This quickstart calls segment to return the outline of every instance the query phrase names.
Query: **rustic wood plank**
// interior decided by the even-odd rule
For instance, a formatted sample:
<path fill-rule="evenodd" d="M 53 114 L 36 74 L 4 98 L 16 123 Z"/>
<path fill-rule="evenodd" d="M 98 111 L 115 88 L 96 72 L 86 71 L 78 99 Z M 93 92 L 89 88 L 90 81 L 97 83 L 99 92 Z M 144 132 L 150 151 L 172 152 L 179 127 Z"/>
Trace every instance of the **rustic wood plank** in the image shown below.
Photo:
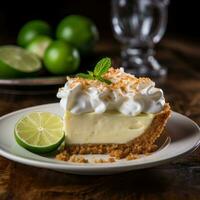
<path fill-rule="evenodd" d="M 0 199 L 6 199 L 8 197 L 9 193 L 8 194 L 9 188 L 8 190 L 9 184 L 9 182 L 11 178 L 10 176 L 11 174 L 11 164 L 12 166 L 11 162 L 6 159 L 2 157 L 0 157 Z"/>

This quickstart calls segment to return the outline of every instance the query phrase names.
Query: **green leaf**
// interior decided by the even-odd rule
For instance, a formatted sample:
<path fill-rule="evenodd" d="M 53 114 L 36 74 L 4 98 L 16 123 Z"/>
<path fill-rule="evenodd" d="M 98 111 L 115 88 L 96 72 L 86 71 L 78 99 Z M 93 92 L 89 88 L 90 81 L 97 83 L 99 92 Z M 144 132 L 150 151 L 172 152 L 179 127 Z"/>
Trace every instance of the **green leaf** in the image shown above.
<path fill-rule="evenodd" d="M 109 69 L 111 66 L 111 59 L 107 57 L 102 59 L 96 64 L 96 65 L 94 69 L 94 72 L 90 71 L 88 71 L 88 74 L 82 73 L 77 74 L 76 76 L 86 79 L 94 80 L 98 80 L 105 83 L 109 84 L 113 83 L 111 81 L 103 78 L 102 75 L 106 73 Z"/>
<path fill-rule="evenodd" d="M 81 73 L 80 73 L 75 76 L 86 79 L 94 80 L 94 77 L 89 74 Z"/>
<path fill-rule="evenodd" d="M 94 75 L 98 77 L 101 76 L 107 72 L 111 66 L 111 59 L 107 57 L 106 58 L 102 58 L 96 65 L 94 69 Z"/>
<path fill-rule="evenodd" d="M 92 71 L 88 71 L 88 74 L 93 77 L 94 77 L 94 73 Z"/>
<path fill-rule="evenodd" d="M 107 84 L 111 84 L 113 82 L 109 81 L 111 80 L 105 79 L 102 77 L 99 76 L 95 78 L 102 82 L 105 82 Z"/>

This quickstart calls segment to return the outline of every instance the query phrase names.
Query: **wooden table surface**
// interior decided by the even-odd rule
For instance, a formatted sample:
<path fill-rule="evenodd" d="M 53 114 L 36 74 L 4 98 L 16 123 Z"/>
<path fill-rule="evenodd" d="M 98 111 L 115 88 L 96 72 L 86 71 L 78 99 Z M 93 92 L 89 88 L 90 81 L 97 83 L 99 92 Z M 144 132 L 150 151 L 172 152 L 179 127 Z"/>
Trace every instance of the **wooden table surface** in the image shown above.
<path fill-rule="evenodd" d="M 129 199 L 148 200 L 153 199 L 172 200 L 189 200 L 200 199 L 200 147 L 197 150 L 182 158 L 178 159 L 173 162 L 157 167 L 141 170 L 133 171 L 116 175 L 104 176 L 82 176 L 66 174 L 38 168 L 27 166 L 10 161 L 0 156 L 0 200 L 5 199 L 12 200 L 47 200 L 52 199 L 56 200 L 69 199 Z M 179 40 L 177 39 L 164 39 L 159 46 L 157 57 L 168 67 L 169 71 L 168 77 L 160 82 L 160 86 L 164 91 L 167 99 L 171 104 L 173 110 L 184 114 L 200 124 L 200 48 L 197 44 Z M 56 90 L 54 87 L 45 89 L 45 91 L 40 90 L 28 91 L 23 88 L 23 92 L 17 89 L 10 90 L 0 87 L 0 115 L 26 107 L 41 104 L 58 101 L 55 96 Z M 97 56 L 107 55 L 117 60 L 119 49 L 118 45 L 112 44 L 109 41 L 100 43 L 97 49 Z"/>

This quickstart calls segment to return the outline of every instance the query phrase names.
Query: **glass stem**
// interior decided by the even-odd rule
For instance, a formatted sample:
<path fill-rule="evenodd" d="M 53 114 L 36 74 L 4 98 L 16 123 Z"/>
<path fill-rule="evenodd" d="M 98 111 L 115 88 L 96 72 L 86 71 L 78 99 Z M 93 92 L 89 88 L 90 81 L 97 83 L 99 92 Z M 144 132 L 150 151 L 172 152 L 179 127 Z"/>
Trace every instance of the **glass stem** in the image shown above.
<path fill-rule="evenodd" d="M 160 65 L 154 57 L 155 53 L 153 49 L 153 47 L 129 47 L 125 46 L 122 50 L 121 52 L 122 60 L 122 65 L 128 73 L 131 73 L 136 75 L 139 76 L 147 75 L 148 74 L 152 76 L 157 76 L 164 75 L 166 74 L 166 70 L 160 66 Z"/>

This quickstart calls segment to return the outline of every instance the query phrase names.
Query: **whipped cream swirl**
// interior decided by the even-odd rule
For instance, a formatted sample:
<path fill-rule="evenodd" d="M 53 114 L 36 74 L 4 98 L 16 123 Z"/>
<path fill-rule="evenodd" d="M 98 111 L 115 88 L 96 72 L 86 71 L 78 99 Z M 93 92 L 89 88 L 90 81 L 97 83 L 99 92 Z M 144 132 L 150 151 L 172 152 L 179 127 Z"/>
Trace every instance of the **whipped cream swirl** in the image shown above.
<path fill-rule="evenodd" d="M 105 112 L 109 110 L 113 110 L 118 111 L 124 115 L 133 116 L 137 115 L 141 113 L 156 113 L 160 112 L 163 108 L 165 101 L 162 90 L 155 87 L 155 83 L 153 81 L 139 82 L 137 83 L 135 91 L 131 90 L 129 91 L 128 86 L 125 91 L 119 88 L 111 90 L 105 87 L 104 89 L 92 86 L 92 85 L 86 89 L 82 87 L 81 83 L 77 82 L 73 87 L 70 86 L 74 79 L 70 79 L 65 85 L 64 87 L 59 89 L 57 96 L 59 98 L 61 98 L 60 104 L 63 109 L 69 111 L 74 114 L 78 114 L 90 112 L 101 113 Z M 126 74 L 121 68 L 121 73 Z"/>

